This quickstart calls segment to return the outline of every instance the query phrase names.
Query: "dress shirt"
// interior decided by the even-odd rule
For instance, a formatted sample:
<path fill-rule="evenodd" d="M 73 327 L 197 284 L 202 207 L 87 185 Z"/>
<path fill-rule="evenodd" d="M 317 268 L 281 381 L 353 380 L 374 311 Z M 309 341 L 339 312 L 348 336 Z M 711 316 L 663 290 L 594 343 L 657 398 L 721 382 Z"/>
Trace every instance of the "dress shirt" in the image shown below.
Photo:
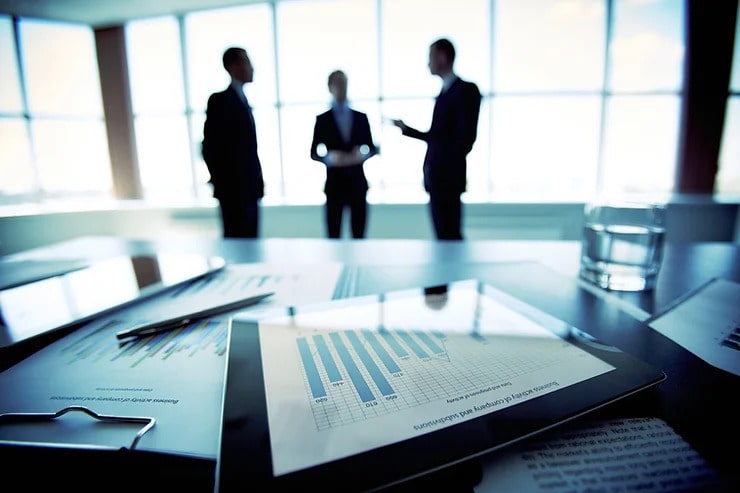
<path fill-rule="evenodd" d="M 346 102 L 342 103 L 334 102 L 332 105 L 333 113 L 334 117 L 344 141 L 347 142 L 351 139 L 351 131 L 352 121 L 350 108 Z"/>
<path fill-rule="evenodd" d="M 243 90 L 243 84 L 240 82 L 232 79 L 231 85 L 234 89 L 238 95 L 239 97 L 245 105 L 249 106 L 246 96 Z"/>
<path fill-rule="evenodd" d="M 440 93 L 441 94 L 447 91 L 452 84 L 454 83 L 457 78 L 456 74 L 455 74 L 451 72 L 451 73 L 443 77 L 443 84 Z"/>

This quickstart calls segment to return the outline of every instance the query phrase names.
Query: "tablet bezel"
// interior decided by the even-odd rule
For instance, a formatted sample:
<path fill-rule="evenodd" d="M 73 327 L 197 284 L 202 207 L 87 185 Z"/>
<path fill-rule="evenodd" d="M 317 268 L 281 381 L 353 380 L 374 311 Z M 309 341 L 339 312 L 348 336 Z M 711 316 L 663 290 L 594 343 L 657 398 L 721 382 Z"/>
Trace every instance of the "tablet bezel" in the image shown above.
<path fill-rule="evenodd" d="M 217 491 L 224 493 L 243 491 L 256 485 L 273 488 L 320 488 L 324 490 L 367 491 L 388 487 L 495 450 L 554 427 L 658 384 L 667 378 L 664 373 L 612 346 L 604 344 L 578 329 L 488 284 L 469 280 L 450 283 L 443 288 L 435 287 L 389 292 L 388 296 L 395 298 L 407 296 L 437 296 L 445 290 L 468 289 L 473 281 L 484 294 L 509 302 L 512 308 L 556 334 L 568 333 L 565 340 L 613 366 L 614 370 L 518 404 L 412 438 L 316 466 L 279 476 L 273 476 L 270 438 L 258 322 L 270 316 L 265 314 L 258 320 L 239 318 L 233 319 L 227 349 L 228 358 L 220 446 L 216 474 Z M 318 311 L 378 302 L 379 296 L 371 295 L 332 301 L 299 308 L 303 311 Z"/>

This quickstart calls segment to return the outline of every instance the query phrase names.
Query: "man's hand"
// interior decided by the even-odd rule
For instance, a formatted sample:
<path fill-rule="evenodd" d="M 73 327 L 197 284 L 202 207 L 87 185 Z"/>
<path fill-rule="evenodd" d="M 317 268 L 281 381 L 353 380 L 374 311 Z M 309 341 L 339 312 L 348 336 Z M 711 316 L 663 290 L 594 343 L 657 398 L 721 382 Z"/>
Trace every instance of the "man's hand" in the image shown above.
<path fill-rule="evenodd" d="M 351 152 L 338 150 L 329 151 L 328 155 L 329 159 L 329 166 L 334 166 L 338 167 L 356 165 L 364 162 L 365 158 L 361 152 L 359 147 L 355 147 Z"/>
<path fill-rule="evenodd" d="M 393 119 L 392 118 L 391 123 L 396 126 L 402 130 L 402 132 L 406 132 L 408 128 L 408 126 L 400 119 Z"/>

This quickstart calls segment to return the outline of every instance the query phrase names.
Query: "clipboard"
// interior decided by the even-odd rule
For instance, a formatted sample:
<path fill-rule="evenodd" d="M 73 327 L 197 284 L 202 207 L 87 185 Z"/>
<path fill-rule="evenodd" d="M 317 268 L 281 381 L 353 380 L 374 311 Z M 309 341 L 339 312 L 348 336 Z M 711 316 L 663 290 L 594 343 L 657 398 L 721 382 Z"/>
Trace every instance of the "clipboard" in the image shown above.
<path fill-rule="evenodd" d="M 3 480 L 23 485 L 27 489 L 36 488 L 59 489 L 61 485 L 74 485 L 74 491 L 99 491 L 112 482 L 123 481 L 132 484 L 136 483 L 139 490 L 147 491 L 164 488 L 182 488 L 186 490 L 213 491 L 214 462 L 195 458 L 136 449 L 140 439 L 156 425 L 156 418 L 149 416 L 130 416 L 101 414 L 86 406 L 69 406 L 50 413 L 10 413 L 0 414 L 0 461 L 3 465 Z M 60 440 L 60 427 L 64 427 L 63 421 L 72 417 L 77 420 L 87 419 L 94 426 L 112 426 L 125 428 L 119 436 L 127 436 L 119 443 L 77 443 L 67 440 Z M 28 426 L 42 426 L 47 433 L 48 440 L 21 440 L 8 429 Z M 29 436 L 27 430 L 20 435 Z"/>
<path fill-rule="evenodd" d="M 140 426 L 139 430 L 135 433 L 130 443 L 119 446 L 88 443 L 83 444 L 67 443 L 66 446 L 83 447 L 107 450 L 134 450 L 142 436 L 155 426 L 157 420 L 153 417 L 143 416 L 128 416 L 100 414 L 85 406 L 69 406 L 52 413 L 8 413 L 0 414 L 0 443 L 13 444 L 33 444 L 41 446 L 60 446 L 65 445 L 54 440 L 49 442 L 26 441 L 6 438 L 4 432 L 9 428 L 16 426 L 23 428 L 30 425 L 42 423 L 49 424 L 61 418 L 69 413 L 81 413 L 101 423 L 135 424 Z"/>

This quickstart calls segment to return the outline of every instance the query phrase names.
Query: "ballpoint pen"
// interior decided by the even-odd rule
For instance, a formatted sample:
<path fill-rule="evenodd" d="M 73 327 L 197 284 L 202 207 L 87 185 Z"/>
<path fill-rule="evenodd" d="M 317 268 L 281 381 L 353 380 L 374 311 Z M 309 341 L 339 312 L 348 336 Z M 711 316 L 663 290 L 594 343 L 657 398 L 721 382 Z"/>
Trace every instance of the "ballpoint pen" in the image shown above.
<path fill-rule="evenodd" d="M 269 292 L 263 293 L 224 304 L 211 307 L 202 310 L 155 322 L 143 324 L 117 333 L 116 337 L 120 339 L 139 338 L 148 336 L 167 331 L 170 331 L 182 328 L 195 321 L 221 314 L 259 303 L 259 302 L 275 293 Z"/>

